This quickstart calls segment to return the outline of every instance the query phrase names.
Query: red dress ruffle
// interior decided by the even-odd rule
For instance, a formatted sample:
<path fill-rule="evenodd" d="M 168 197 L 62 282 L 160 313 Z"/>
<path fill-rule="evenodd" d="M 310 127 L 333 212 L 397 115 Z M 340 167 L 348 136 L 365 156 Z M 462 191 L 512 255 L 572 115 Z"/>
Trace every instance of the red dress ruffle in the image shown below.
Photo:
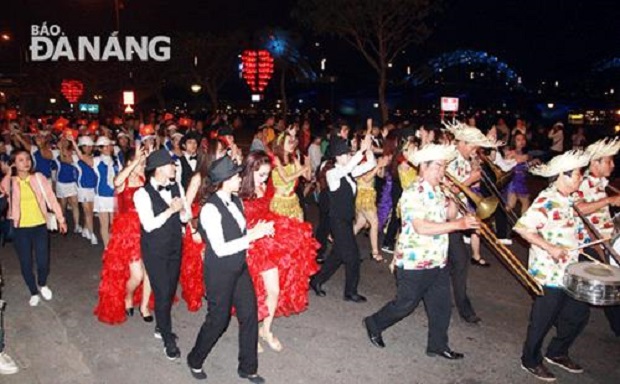
<path fill-rule="evenodd" d="M 194 312 L 199 310 L 202 305 L 202 299 L 205 293 L 203 274 L 203 256 L 205 245 L 202 241 L 199 243 L 194 242 L 189 225 L 187 225 L 185 234 L 183 239 L 180 281 L 182 289 L 182 297 L 186 302 L 188 310 Z M 192 218 L 198 218 L 201 206 L 197 204 L 192 204 Z"/>
<path fill-rule="evenodd" d="M 110 232 L 110 240 L 103 253 L 101 279 L 99 287 L 99 300 L 94 312 L 100 321 L 109 324 L 120 324 L 126 320 L 125 307 L 126 283 L 130 276 L 129 264 L 140 259 L 141 255 L 140 239 L 141 233 L 140 223 L 138 215 L 133 204 L 133 195 L 138 188 L 127 187 L 117 195 L 118 211 L 115 215 Z M 134 295 L 134 304 L 140 303 L 141 297 L 142 285 L 140 285 Z"/>
<path fill-rule="evenodd" d="M 320 245 L 313 237 L 312 226 L 308 223 L 273 213 L 269 209 L 269 200 L 265 198 L 244 201 L 244 211 L 248 228 L 252 228 L 259 220 L 274 221 L 275 237 L 265 237 L 252 243 L 248 251 L 247 263 L 254 285 L 257 298 L 259 321 L 268 316 L 268 310 L 265 302 L 266 294 L 261 272 L 276 267 L 278 268 L 280 284 L 280 293 L 275 316 L 288 316 L 302 312 L 307 308 L 308 302 L 309 278 L 319 270 L 316 261 L 317 251 Z"/>

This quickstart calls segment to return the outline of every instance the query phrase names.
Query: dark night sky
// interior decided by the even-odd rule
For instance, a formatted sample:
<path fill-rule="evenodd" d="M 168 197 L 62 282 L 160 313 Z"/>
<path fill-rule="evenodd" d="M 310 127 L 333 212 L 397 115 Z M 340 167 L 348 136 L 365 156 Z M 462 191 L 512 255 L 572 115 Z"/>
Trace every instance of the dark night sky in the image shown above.
<path fill-rule="evenodd" d="M 414 65 L 437 54 L 459 48 L 485 50 L 506 62 L 527 80 L 544 78 L 561 80 L 580 76 L 599 60 L 620 55 L 620 8 L 611 0 L 570 1 L 554 0 L 446 0 L 443 13 L 432 19 L 435 31 L 428 41 L 407 51 L 408 62 Z M 176 30 L 207 31 L 233 29 L 239 25 L 250 32 L 268 26 L 295 27 L 289 16 L 295 1 L 287 0 L 242 1 L 238 0 L 122 0 L 125 4 L 121 19 L 121 30 L 152 34 L 165 34 Z M 45 21 L 58 23 L 66 30 L 76 34 L 108 33 L 114 29 L 114 0 L 4 0 L 8 5 L 8 11 L 0 15 L 0 28 L 16 31 L 23 38 L 28 39 L 30 23 Z M 327 57 L 333 57 L 333 63 L 365 71 L 364 61 L 354 51 L 343 47 L 344 43 L 333 42 L 327 45 Z M 309 36 L 306 41 L 315 41 Z M 329 55 L 338 54 L 338 58 Z"/>

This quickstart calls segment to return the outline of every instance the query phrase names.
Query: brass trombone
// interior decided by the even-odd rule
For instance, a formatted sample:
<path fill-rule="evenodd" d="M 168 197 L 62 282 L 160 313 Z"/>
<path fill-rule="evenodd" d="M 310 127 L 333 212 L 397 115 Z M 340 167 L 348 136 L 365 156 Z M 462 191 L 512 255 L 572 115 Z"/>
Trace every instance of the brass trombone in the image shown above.
<path fill-rule="evenodd" d="M 476 214 L 480 220 L 480 226 L 479 233 L 496 256 L 517 279 L 527 290 L 535 295 L 540 296 L 544 295 L 542 286 L 529 274 L 527 270 L 521 262 L 511 250 L 499 241 L 494 232 L 483 222 L 484 216 L 489 217 L 493 212 L 497 206 L 497 199 L 494 197 L 484 199 L 474 194 L 470 189 L 459 182 L 452 176 L 447 173 L 444 176 L 449 180 L 468 197 L 475 195 L 476 199 L 472 199 L 476 205 Z M 452 199 L 457 205 L 461 214 L 470 214 L 470 210 L 467 206 L 457 195 L 453 193 L 449 186 L 444 183 L 444 193 Z M 495 199 L 495 206 L 493 209 L 493 199 Z M 477 202 L 481 203 L 478 206 Z M 493 210 L 489 212 L 492 207 Z"/>
<path fill-rule="evenodd" d="M 453 176 L 446 172 L 445 177 L 461 191 L 466 195 L 468 199 L 472 201 L 476 206 L 476 214 L 480 219 L 484 220 L 488 218 L 493 215 L 498 206 L 499 202 L 498 198 L 494 196 L 483 198 L 473 192 L 468 188 L 460 182 Z"/>

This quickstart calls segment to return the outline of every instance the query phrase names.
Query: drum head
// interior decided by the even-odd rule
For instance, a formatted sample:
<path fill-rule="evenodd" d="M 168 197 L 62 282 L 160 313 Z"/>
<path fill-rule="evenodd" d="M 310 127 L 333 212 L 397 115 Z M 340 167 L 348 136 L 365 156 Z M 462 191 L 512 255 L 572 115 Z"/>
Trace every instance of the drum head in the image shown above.
<path fill-rule="evenodd" d="M 567 267 L 567 273 L 583 278 L 599 281 L 603 283 L 620 283 L 620 268 L 619 268 L 605 264 L 597 264 L 589 262 L 581 262 L 572 264 Z"/>

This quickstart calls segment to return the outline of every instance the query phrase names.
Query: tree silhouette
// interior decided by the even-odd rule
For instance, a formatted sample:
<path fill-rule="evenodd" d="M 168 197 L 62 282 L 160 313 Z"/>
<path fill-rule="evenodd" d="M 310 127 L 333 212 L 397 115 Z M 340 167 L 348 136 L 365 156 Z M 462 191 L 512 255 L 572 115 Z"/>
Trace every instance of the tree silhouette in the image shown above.
<path fill-rule="evenodd" d="M 378 76 L 378 95 L 382 118 L 384 122 L 388 120 L 388 107 L 386 97 L 389 63 L 393 62 L 402 51 L 412 44 L 424 41 L 430 35 L 430 29 L 425 22 L 429 15 L 438 10 L 440 1 L 428 0 L 300 0 L 293 15 L 306 26 L 318 34 L 334 35 L 342 39 L 359 51 L 376 72 Z"/>

